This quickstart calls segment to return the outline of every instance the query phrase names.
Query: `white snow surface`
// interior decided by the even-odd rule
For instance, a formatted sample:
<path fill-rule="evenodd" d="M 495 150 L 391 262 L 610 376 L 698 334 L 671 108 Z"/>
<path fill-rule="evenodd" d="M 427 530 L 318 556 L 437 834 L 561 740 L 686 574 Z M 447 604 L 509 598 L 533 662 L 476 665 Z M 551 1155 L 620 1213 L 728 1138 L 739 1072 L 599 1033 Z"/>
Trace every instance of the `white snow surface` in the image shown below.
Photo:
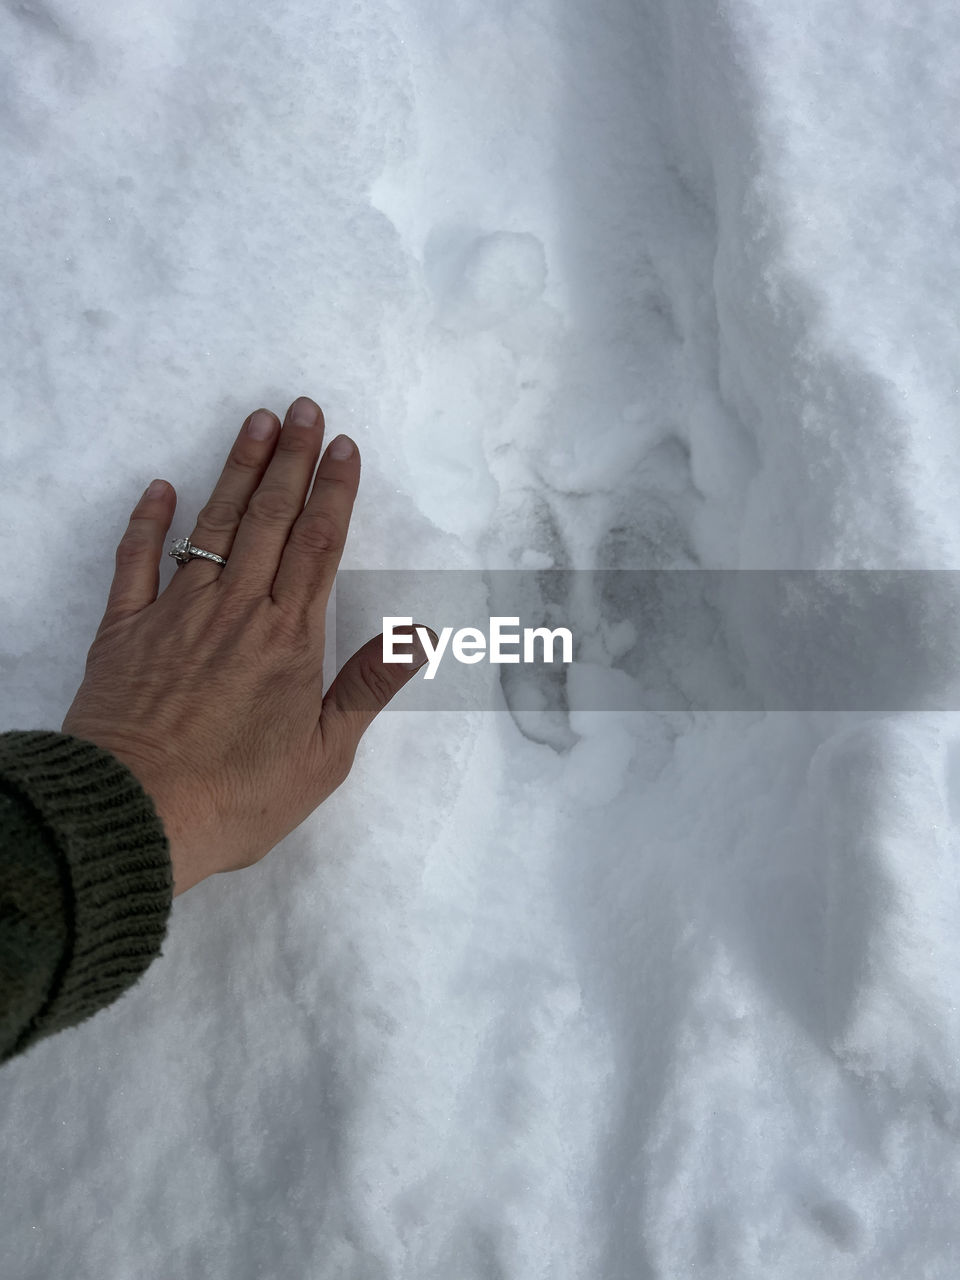
<path fill-rule="evenodd" d="M 60 728 L 107 597 L 116 545 L 148 480 L 163 475 L 179 495 L 171 536 L 189 532 L 245 414 L 308 394 L 360 445 L 364 470 L 344 567 L 959 568 L 960 10 L 949 0 L 403 0 L 203 0 L 26 0 L 0 9 L 0 143 L 3 173 L 0 526 L 5 542 L 0 651 L 5 728 Z M 0 1234 L 4 1280 L 672 1280 L 951 1279 L 960 1273 L 960 726 L 956 713 L 572 713 L 563 743 L 544 742 L 507 711 L 416 712 L 416 679 L 367 732 L 349 781 L 256 868 L 207 881 L 175 901 L 164 954 L 118 1003 L 3 1068 Z M 611 667 L 619 619 L 602 618 L 585 666 Z"/>

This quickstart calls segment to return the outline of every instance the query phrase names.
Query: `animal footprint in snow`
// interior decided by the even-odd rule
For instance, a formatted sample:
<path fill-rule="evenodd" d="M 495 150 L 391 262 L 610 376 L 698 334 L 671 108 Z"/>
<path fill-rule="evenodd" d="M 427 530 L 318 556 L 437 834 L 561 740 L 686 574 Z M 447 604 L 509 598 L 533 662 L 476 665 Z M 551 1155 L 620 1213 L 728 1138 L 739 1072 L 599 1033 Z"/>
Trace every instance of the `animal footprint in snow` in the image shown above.
<path fill-rule="evenodd" d="M 440 288 L 437 321 L 442 327 L 461 334 L 484 331 L 510 319 L 541 299 L 545 289 L 547 274 L 546 254 L 542 243 L 534 234 L 500 231 L 474 238 L 465 248 L 445 254 L 446 263 L 434 262 L 434 272 L 440 269 L 446 278 Z"/>

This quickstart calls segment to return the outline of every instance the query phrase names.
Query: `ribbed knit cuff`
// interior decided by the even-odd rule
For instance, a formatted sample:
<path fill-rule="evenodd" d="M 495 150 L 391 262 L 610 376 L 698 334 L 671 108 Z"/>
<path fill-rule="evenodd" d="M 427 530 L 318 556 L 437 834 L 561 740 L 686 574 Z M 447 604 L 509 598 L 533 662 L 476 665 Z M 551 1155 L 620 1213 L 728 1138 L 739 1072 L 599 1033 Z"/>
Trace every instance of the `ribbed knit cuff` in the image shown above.
<path fill-rule="evenodd" d="M 173 881 L 167 836 L 151 799 L 133 773 L 109 752 L 81 738 L 46 730 L 0 732 L 0 770 L 5 782 L 31 803 L 38 821 L 48 830 L 60 854 L 70 891 L 67 905 L 69 943 L 53 987 L 22 1048 L 47 1035 L 80 1022 L 120 996 L 137 981 L 160 951 L 172 905 Z"/>

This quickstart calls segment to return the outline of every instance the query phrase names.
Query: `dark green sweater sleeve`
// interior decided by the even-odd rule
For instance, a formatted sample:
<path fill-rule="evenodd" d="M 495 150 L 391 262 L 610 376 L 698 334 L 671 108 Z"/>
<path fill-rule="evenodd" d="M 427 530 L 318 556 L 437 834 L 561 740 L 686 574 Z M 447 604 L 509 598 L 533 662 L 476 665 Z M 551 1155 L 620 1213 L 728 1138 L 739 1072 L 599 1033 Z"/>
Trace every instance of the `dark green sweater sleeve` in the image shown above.
<path fill-rule="evenodd" d="M 160 952 L 172 904 L 173 883 L 168 841 L 160 818 L 138 779 L 114 755 L 83 739 L 47 730 L 0 732 L 0 1064 L 43 1038 L 85 1020 L 133 986 Z"/>

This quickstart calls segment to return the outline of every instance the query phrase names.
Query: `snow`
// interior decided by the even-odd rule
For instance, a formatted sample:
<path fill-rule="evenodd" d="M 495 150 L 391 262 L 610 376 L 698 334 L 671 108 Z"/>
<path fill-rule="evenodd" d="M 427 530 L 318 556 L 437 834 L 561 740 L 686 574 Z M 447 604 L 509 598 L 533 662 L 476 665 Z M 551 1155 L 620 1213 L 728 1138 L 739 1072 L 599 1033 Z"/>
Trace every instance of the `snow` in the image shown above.
<path fill-rule="evenodd" d="M 105 604 L 117 540 L 149 479 L 166 477 L 179 495 L 171 537 L 188 532 L 245 414 L 308 394 L 360 445 L 364 467 L 345 570 L 666 568 L 953 570 L 960 567 L 958 405 L 960 11 L 943 0 L 724 0 L 406 0 L 287 0 L 274 6 L 55 2 L 3 7 L 0 114 L 5 192 L 0 278 L 4 311 L 0 527 L 7 542 L 0 646 L 5 728 L 60 728 Z M 610 600 L 600 602 L 569 678 L 572 711 L 526 704 L 490 711 L 500 673 L 479 666 L 473 704 L 426 712 L 420 679 L 368 730 L 349 781 L 257 867 L 206 882 L 176 900 L 164 954 L 124 999 L 3 1069 L 0 1219 L 5 1274 L 27 1280 L 319 1277 L 391 1280 L 949 1279 L 960 1270 L 960 723 L 947 702 L 923 711 L 637 709 L 636 628 Z M 757 620 L 738 675 L 762 689 L 770 632 Z M 947 608 L 923 623 L 931 650 L 955 644 Z M 654 651 L 646 674 L 662 690 L 671 655 Z"/>

